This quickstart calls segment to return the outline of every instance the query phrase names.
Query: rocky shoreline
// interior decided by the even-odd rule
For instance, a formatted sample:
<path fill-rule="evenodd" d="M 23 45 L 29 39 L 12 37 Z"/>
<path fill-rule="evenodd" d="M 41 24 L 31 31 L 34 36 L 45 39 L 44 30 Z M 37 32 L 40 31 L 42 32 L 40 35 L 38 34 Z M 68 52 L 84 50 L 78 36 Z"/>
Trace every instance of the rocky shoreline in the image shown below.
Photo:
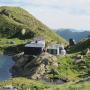
<path fill-rule="evenodd" d="M 68 81 L 67 79 L 63 79 L 55 77 L 55 75 L 57 75 L 60 73 L 57 71 L 58 65 L 56 56 L 46 53 L 42 53 L 41 55 L 37 56 L 31 55 L 33 56 L 28 55 L 24 55 L 23 53 L 20 55 L 21 54 L 13 56 L 13 61 L 14 59 L 15 64 L 12 68 L 11 70 L 12 76 L 13 77 L 26 77 L 30 79 L 38 80 L 42 80 L 49 83 L 53 83 L 60 84 L 64 83 Z"/>

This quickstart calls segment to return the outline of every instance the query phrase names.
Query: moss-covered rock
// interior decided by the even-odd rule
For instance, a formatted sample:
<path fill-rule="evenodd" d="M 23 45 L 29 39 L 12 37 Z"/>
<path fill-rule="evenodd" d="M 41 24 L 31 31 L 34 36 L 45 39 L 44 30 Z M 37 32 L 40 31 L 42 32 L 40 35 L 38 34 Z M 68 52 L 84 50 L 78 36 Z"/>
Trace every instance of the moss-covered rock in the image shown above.
<path fill-rule="evenodd" d="M 50 73 L 53 67 L 54 69 L 58 67 L 57 59 L 56 56 L 54 56 L 50 54 L 46 53 L 42 53 L 41 55 L 37 56 L 28 56 L 24 55 L 20 57 L 16 60 L 16 64 L 13 66 L 12 71 L 12 72 L 14 76 L 18 76 L 23 75 L 21 76 L 26 76 L 33 79 L 42 79 L 46 77 L 49 78 L 49 71 Z"/>

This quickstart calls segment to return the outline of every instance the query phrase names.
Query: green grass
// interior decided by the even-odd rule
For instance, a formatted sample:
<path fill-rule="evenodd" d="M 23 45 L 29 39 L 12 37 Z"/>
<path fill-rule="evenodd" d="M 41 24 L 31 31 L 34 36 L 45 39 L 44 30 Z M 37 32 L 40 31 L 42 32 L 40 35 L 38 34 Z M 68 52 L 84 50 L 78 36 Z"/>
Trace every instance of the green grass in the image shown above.
<path fill-rule="evenodd" d="M 0 51 L 3 52 L 4 52 L 6 48 L 15 46 L 19 45 L 24 44 L 31 41 L 30 39 L 25 40 L 21 40 L 17 38 L 10 39 L 4 38 L 0 38 Z"/>
<path fill-rule="evenodd" d="M 19 7 L 12 7 L 2 6 L 4 7 L 0 7 L 0 11 L 1 13 L 4 12 L 4 14 L 0 14 L 0 22 L 1 20 L 0 25 L 0 36 L 3 37 L 7 38 L 11 38 L 15 37 L 13 38 L 28 39 L 26 38 L 30 39 L 34 37 L 42 36 L 43 37 L 47 40 L 45 41 L 48 42 L 54 41 L 60 43 L 65 43 L 63 44 L 67 43 L 63 38 L 58 36 L 58 35 L 45 25 L 43 24 L 33 16 L 29 13 L 23 9 Z M 26 32 L 25 35 L 22 35 L 21 33 L 24 28 Z M 8 12 L 8 16 L 7 14 Z"/>
<path fill-rule="evenodd" d="M 59 67 L 56 69 L 60 72 L 59 73 L 58 77 L 60 78 L 64 78 L 63 79 L 65 78 L 69 80 L 70 81 L 76 80 L 79 79 L 77 80 L 81 79 L 80 76 L 87 76 L 85 75 L 90 76 L 90 69 L 89 71 L 90 65 L 90 55 L 88 54 L 89 55 L 84 55 L 84 61 L 80 63 L 75 63 L 75 57 L 77 56 L 77 52 L 76 54 L 69 54 L 65 56 L 60 56 L 56 57 L 58 58 Z"/>
<path fill-rule="evenodd" d="M 58 70 L 60 73 L 60 78 L 65 78 L 71 80 L 75 80 L 79 77 L 76 76 L 78 75 L 77 71 L 73 69 L 74 56 L 76 55 L 67 55 L 62 57 L 60 56 L 58 57 L 58 61 L 59 65 Z"/>
<path fill-rule="evenodd" d="M 81 83 L 76 84 L 75 82 L 71 82 L 63 84 L 56 84 L 58 85 L 54 84 L 47 83 L 43 81 L 41 81 L 31 80 L 26 78 L 22 78 L 20 77 L 18 78 L 14 78 L 10 80 L 5 81 L 0 83 L 0 87 L 11 85 L 18 87 L 18 90 L 26 90 L 26 89 L 30 90 L 28 89 L 33 90 L 90 90 L 90 82 L 89 81 Z"/>

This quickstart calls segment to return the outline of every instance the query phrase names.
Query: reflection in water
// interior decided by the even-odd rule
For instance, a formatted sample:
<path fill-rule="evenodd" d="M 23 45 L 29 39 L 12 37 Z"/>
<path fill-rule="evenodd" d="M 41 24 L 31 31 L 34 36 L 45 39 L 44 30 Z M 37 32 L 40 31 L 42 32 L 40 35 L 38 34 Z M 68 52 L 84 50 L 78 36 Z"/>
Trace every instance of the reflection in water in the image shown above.
<path fill-rule="evenodd" d="M 9 70 L 12 66 L 14 63 L 11 56 L 0 55 L 0 81 L 9 79 L 10 77 L 11 79 L 11 72 L 10 74 Z"/>

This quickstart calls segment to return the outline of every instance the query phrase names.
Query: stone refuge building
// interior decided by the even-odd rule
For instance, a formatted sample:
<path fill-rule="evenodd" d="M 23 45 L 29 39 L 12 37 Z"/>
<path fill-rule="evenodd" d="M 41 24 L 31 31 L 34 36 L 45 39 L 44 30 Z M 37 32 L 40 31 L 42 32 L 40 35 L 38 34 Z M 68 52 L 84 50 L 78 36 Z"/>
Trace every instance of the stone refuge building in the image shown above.
<path fill-rule="evenodd" d="M 54 44 L 47 47 L 47 52 L 54 55 L 66 55 L 66 50 L 64 49 L 64 45 L 56 44 Z"/>
<path fill-rule="evenodd" d="M 45 44 L 45 40 L 40 38 L 38 39 L 39 38 L 35 39 L 29 44 L 26 44 L 24 48 L 24 54 L 27 55 L 39 55 L 43 52 L 47 52 L 53 55 L 65 55 L 66 54 L 66 50 L 64 49 L 64 45 L 60 44 L 62 45 L 58 44 L 53 44 L 46 47 Z"/>
<path fill-rule="evenodd" d="M 30 44 L 26 44 L 24 50 L 24 54 L 34 55 L 38 55 L 42 53 L 45 47 L 45 40 L 43 39 L 34 39 Z"/>

